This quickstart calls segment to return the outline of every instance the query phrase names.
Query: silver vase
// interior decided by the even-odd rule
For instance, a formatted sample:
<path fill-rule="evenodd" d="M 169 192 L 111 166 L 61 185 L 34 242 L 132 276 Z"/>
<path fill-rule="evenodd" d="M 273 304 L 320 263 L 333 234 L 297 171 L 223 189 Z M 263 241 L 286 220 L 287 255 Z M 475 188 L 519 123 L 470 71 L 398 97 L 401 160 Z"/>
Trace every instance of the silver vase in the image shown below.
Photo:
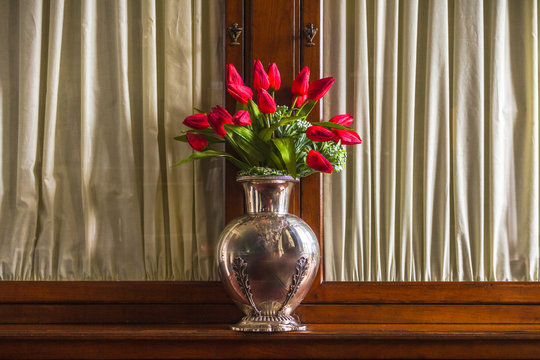
<path fill-rule="evenodd" d="M 288 213 L 289 200 L 294 183 L 299 182 L 289 176 L 250 176 L 237 178 L 244 188 L 246 214 L 230 222 L 220 235 L 219 252 L 219 271 L 222 282 L 233 300 L 245 314 L 244 318 L 231 329 L 238 331 L 272 332 L 279 331 L 306 330 L 292 314 L 304 298 L 316 275 L 320 259 L 319 245 L 315 235 L 310 227 L 300 218 Z"/>

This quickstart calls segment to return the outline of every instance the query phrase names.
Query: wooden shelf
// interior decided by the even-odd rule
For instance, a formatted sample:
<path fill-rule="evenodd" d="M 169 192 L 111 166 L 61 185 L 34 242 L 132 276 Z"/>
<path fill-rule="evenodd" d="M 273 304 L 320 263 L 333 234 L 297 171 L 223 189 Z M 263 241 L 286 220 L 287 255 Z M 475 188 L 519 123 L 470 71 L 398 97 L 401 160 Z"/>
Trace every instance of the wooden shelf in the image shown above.
<path fill-rule="evenodd" d="M 0 358 L 21 359 L 66 359 L 70 358 L 89 359 L 165 359 L 210 358 L 309 358 L 317 359 L 334 358 L 470 358 L 473 353 L 475 358 L 540 358 L 540 325 L 448 324 L 310 324 L 307 332 L 259 334 L 238 333 L 229 330 L 227 325 L 161 325 L 157 324 L 133 325 L 64 325 L 44 324 L 40 325 L 2 324 L 0 328 Z"/>

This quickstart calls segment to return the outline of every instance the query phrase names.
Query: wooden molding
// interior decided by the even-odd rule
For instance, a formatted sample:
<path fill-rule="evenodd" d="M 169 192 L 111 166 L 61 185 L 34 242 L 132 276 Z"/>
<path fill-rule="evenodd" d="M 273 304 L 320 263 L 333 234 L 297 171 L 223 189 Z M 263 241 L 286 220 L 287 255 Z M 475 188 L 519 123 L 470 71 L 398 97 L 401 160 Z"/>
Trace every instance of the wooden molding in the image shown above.
<path fill-rule="evenodd" d="M 51 303 L 142 304 L 231 304 L 230 300 L 219 282 L 125 282 L 103 281 L 1 281 L 0 286 L 0 304 L 36 304 Z M 536 282 L 321 282 L 303 303 L 336 304 L 360 304 L 369 303 L 392 304 L 540 304 L 540 283 Z"/>
<path fill-rule="evenodd" d="M 496 326 L 474 325 L 373 325 L 365 324 L 360 325 L 311 325 L 304 333 L 258 334 L 252 335 L 232 332 L 222 325 L 185 326 L 149 325 L 111 325 L 107 326 L 85 325 L 0 325 L 0 357 L 12 359 L 186 359 L 234 358 L 266 359 L 301 358 L 322 359 L 395 358 L 467 359 L 471 358 L 526 359 L 540 358 L 540 325 L 500 325 Z"/>

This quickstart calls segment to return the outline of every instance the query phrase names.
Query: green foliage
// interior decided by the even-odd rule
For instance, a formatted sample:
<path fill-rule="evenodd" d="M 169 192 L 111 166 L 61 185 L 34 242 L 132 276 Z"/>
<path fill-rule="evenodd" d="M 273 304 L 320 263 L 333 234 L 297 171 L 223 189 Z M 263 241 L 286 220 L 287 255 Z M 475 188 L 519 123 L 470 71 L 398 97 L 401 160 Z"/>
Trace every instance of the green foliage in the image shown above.
<path fill-rule="evenodd" d="M 230 154 L 225 152 L 212 150 L 207 150 L 200 152 L 195 152 L 190 156 L 172 166 L 178 166 L 188 162 L 204 158 L 211 157 L 224 157 L 231 162 L 240 169 L 245 170 L 249 168 L 249 165 L 237 159 Z"/>
<path fill-rule="evenodd" d="M 272 139 L 272 141 L 279 152 L 282 160 L 286 167 L 286 168 L 290 175 L 296 178 L 296 154 L 294 140 L 292 137 L 285 137 L 283 138 L 278 138 Z"/>
<path fill-rule="evenodd" d="M 271 168 L 261 167 L 251 167 L 251 168 L 244 170 L 239 171 L 237 175 L 238 177 L 243 176 L 278 176 L 289 175 L 287 171 L 285 170 L 279 170 Z"/>
<path fill-rule="evenodd" d="M 200 134 L 205 137 L 208 141 L 210 144 L 215 143 L 223 143 L 226 141 L 221 138 L 217 136 L 209 134 L 204 133 Z M 188 142 L 187 139 L 186 134 L 175 137 L 174 138 L 175 140 L 183 142 Z"/>

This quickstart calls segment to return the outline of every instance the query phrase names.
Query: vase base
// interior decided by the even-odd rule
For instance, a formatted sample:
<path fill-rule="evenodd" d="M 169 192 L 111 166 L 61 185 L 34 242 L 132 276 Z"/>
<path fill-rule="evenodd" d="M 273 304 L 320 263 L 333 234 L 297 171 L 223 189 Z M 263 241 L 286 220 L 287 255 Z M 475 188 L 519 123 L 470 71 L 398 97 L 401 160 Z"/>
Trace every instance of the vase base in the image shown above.
<path fill-rule="evenodd" d="M 235 331 L 246 332 L 275 332 L 298 331 L 302 331 L 306 330 L 306 326 L 298 323 L 292 316 L 281 315 L 277 316 L 246 316 L 238 323 L 232 326 L 231 329 Z"/>

